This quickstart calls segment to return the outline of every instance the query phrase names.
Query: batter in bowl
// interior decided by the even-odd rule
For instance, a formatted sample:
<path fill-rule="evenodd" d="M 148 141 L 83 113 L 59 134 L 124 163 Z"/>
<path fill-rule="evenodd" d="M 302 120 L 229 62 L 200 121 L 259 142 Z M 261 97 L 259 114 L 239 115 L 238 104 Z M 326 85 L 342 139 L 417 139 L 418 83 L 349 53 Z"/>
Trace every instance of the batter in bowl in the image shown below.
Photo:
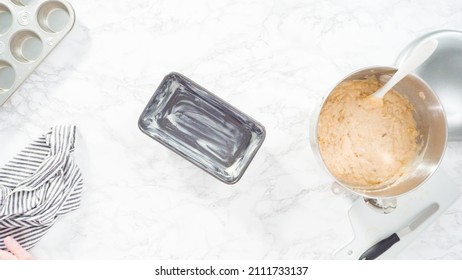
<path fill-rule="evenodd" d="M 417 138 L 419 134 L 416 128 L 416 122 L 412 114 L 413 108 L 409 101 L 394 90 L 389 91 L 382 100 L 367 97 L 382 86 L 374 77 L 363 80 L 355 80 L 343 82 L 335 88 L 326 101 L 321 111 L 318 124 L 318 141 L 321 155 L 327 167 L 336 178 L 345 184 L 362 187 L 383 185 L 394 181 L 404 175 L 406 169 L 416 157 L 418 150 Z"/>

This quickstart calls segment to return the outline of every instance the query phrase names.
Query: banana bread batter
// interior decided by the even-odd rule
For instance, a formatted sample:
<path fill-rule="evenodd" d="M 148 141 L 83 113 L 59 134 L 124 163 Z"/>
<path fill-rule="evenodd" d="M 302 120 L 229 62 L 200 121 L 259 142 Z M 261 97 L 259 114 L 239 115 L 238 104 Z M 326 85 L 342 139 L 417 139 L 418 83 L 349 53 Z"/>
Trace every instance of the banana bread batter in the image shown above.
<path fill-rule="evenodd" d="M 418 151 L 416 122 L 412 114 L 413 108 L 409 101 L 394 90 L 388 91 L 383 100 L 367 97 L 382 86 L 374 77 L 364 80 L 345 81 L 336 87 L 325 103 L 321 111 L 318 126 L 318 139 L 321 155 L 328 168 L 335 177 L 344 183 L 354 186 L 375 186 L 390 183 L 394 181 L 404 174 L 406 168 L 416 156 Z"/>

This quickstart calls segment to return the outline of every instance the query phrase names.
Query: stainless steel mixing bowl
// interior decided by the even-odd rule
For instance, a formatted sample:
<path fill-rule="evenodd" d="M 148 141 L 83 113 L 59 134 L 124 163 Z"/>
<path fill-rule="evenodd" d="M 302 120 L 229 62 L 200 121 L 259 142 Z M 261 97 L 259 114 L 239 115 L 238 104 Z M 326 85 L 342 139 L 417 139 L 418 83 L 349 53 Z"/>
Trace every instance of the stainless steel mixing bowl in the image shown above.
<path fill-rule="evenodd" d="M 385 185 L 365 187 L 349 185 L 339 180 L 329 171 L 322 158 L 320 151 L 318 140 L 318 121 L 320 113 L 325 102 L 332 91 L 324 98 L 319 107 L 316 108 L 312 116 L 310 136 L 310 142 L 314 153 L 320 163 L 335 180 L 339 184 L 349 190 L 363 197 L 369 202 L 380 207 L 394 207 L 393 203 L 389 203 L 395 198 L 413 190 L 422 185 L 435 171 L 438 167 L 443 157 L 447 141 L 447 123 L 444 110 L 438 98 L 431 88 L 420 78 L 411 73 L 393 88 L 407 98 L 414 108 L 413 115 L 416 121 L 417 128 L 421 136 L 417 141 L 420 141 L 421 148 L 418 155 L 408 170 L 407 174 L 395 181 Z M 369 67 L 371 68 L 362 69 L 349 75 L 338 83 L 349 80 L 360 80 L 368 77 L 375 76 L 380 82 L 385 83 L 396 72 L 397 68 L 387 67 Z"/>

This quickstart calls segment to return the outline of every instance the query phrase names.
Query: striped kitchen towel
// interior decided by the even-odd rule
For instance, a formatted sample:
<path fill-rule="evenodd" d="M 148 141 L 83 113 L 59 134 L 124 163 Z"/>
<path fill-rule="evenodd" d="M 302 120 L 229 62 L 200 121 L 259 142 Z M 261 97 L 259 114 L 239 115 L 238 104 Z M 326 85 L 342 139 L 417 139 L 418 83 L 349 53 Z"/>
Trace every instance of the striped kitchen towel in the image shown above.
<path fill-rule="evenodd" d="M 0 170 L 0 249 L 5 250 L 3 239 L 8 236 L 12 236 L 26 249 L 32 248 L 54 224 L 58 217 L 79 208 L 83 184 L 81 172 L 71 156 L 74 149 L 76 126 L 67 126 L 55 126 L 47 133 L 30 144 Z"/>

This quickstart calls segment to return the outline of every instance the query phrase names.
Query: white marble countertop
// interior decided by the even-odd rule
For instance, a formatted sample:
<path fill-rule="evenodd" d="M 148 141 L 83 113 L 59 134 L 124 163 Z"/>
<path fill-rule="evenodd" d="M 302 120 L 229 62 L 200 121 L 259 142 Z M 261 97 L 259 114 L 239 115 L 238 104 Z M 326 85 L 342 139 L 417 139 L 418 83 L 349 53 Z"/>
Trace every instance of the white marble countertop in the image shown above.
<path fill-rule="evenodd" d="M 81 208 L 60 220 L 31 252 L 44 259 L 330 259 L 334 251 L 348 242 L 352 237 L 347 217 L 351 199 L 333 194 L 330 189 L 330 180 L 317 164 L 309 147 L 308 134 L 309 117 L 313 107 L 339 79 L 356 69 L 372 65 L 392 65 L 401 50 L 413 39 L 428 32 L 441 29 L 459 29 L 462 25 L 462 5 L 459 0 L 431 1 L 300 1 L 233 1 L 73 0 L 77 18 L 75 28 L 64 41 L 0 110 L 0 164 L 4 163 L 24 145 L 56 123 L 75 123 L 79 129 L 79 143 L 75 154 L 84 174 L 85 186 Z M 265 125 L 268 134 L 265 142 L 241 180 L 234 186 L 225 185 L 140 132 L 137 126 L 137 119 L 163 77 L 173 71 L 182 73 Z M 462 259 L 462 200 L 459 200 L 399 256 L 405 259 Z M 462 186 L 462 143 L 450 143 L 443 168 Z"/>

